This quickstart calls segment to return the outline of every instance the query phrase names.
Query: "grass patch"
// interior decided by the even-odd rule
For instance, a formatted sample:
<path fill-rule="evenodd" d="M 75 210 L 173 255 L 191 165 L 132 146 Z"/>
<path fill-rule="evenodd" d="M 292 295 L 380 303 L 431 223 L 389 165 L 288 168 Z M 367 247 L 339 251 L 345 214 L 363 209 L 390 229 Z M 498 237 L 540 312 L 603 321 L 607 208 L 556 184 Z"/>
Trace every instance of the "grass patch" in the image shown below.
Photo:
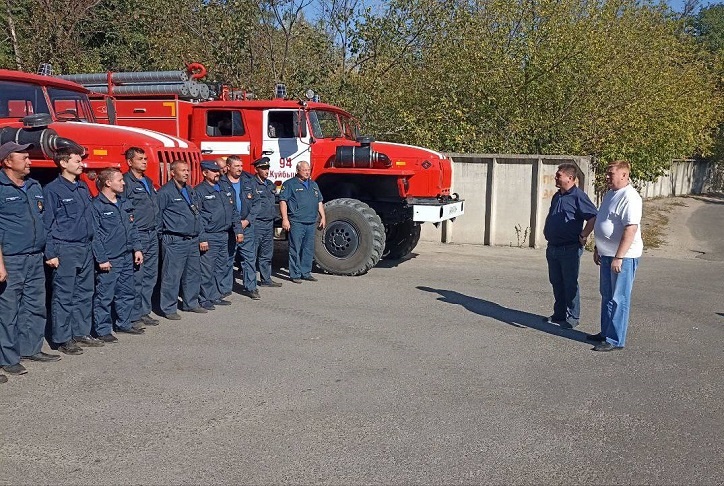
<path fill-rule="evenodd" d="M 665 242 L 663 235 L 669 222 L 669 218 L 666 213 L 666 208 L 657 208 L 647 211 L 643 221 L 641 232 L 643 243 L 645 248 L 659 248 Z"/>

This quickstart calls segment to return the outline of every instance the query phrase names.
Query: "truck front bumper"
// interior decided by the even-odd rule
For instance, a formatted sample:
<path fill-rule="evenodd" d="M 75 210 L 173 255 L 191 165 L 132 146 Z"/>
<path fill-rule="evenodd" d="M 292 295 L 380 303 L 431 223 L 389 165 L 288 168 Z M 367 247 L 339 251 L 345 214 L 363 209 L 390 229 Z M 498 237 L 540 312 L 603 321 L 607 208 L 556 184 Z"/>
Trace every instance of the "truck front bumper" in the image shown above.
<path fill-rule="evenodd" d="M 464 214 L 464 200 L 456 199 L 450 199 L 445 201 L 441 201 L 437 199 L 423 200 L 417 199 L 412 202 L 413 216 L 413 221 L 418 222 L 427 222 L 438 223 L 443 221 L 452 220 Z"/>

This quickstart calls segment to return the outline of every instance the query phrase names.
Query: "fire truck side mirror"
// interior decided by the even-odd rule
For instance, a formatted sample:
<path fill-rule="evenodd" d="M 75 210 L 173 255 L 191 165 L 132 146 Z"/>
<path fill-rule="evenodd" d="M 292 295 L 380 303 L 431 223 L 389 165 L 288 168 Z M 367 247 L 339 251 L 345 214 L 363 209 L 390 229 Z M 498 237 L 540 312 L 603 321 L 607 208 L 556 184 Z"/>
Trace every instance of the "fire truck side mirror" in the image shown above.
<path fill-rule="evenodd" d="M 115 100 L 110 97 L 105 97 L 106 110 L 109 124 L 114 125 L 116 124 L 117 120 L 115 105 Z"/>

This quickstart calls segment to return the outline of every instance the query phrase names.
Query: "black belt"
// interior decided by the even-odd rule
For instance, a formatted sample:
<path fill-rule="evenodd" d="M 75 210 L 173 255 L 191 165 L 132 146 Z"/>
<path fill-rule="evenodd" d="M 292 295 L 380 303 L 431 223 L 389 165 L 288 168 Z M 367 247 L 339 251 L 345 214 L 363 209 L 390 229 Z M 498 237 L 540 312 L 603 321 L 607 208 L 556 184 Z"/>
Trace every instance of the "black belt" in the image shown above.
<path fill-rule="evenodd" d="M 198 235 L 195 235 L 193 236 L 181 234 L 169 232 L 165 232 L 164 234 L 166 235 L 175 236 L 183 239 L 184 240 L 190 240 L 194 238 L 198 237 Z"/>

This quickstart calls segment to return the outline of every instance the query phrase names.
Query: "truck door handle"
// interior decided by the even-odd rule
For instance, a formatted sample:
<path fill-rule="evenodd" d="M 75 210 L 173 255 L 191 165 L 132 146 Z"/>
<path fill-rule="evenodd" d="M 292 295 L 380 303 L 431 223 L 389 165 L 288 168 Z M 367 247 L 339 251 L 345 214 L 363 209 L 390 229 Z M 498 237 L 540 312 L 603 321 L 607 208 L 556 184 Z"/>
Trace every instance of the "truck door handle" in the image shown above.
<path fill-rule="evenodd" d="M 272 150 L 264 150 L 266 151 L 262 151 L 262 155 L 271 155 L 275 152 Z"/>

